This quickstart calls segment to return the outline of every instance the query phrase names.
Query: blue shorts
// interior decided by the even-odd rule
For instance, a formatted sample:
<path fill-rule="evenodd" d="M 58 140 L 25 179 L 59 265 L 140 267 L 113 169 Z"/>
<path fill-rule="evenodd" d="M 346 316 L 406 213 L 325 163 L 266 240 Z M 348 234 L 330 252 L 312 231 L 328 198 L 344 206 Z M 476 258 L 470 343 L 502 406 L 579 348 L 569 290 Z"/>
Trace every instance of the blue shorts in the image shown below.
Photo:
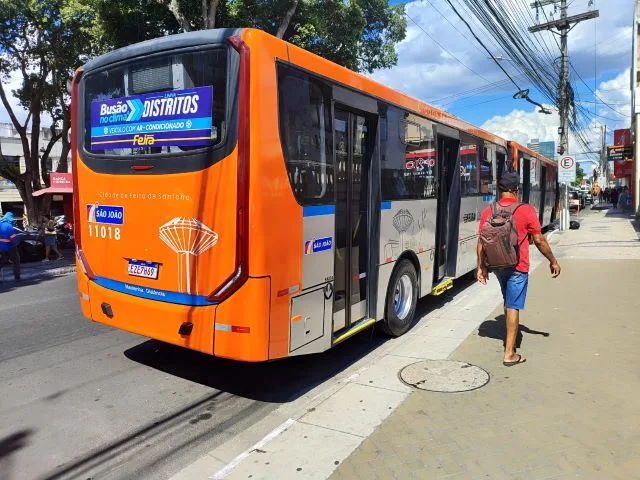
<path fill-rule="evenodd" d="M 504 307 L 511 309 L 520 310 L 524 309 L 528 284 L 528 273 L 525 273 L 517 271 L 513 268 L 510 269 L 500 270 L 494 272 L 500 284 L 504 301 Z"/>

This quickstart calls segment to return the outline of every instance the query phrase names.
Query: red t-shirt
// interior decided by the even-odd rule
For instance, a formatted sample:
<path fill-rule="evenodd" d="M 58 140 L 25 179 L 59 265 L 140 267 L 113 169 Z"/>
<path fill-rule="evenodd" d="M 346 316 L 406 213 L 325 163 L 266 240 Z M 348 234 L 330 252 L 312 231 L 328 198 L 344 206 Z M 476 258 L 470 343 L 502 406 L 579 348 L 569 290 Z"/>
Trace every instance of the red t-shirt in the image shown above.
<path fill-rule="evenodd" d="M 514 218 L 518 231 L 518 242 L 520 246 L 519 264 L 515 267 L 517 271 L 525 273 L 529 272 L 529 243 L 526 238 L 528 234 L 541 234 L 541 227 L 537 213 L 534 207 L 528 204 L 524 203 L 515 211 Z M 492 214 L 492 204 L 482 212 L 479 225 L 479 232 L 481 231 L 486 221 Z M 498 204 L 504 207 L 517 203 L 517 200 L 512 198 L 505 198 L 499 200 Z"/>

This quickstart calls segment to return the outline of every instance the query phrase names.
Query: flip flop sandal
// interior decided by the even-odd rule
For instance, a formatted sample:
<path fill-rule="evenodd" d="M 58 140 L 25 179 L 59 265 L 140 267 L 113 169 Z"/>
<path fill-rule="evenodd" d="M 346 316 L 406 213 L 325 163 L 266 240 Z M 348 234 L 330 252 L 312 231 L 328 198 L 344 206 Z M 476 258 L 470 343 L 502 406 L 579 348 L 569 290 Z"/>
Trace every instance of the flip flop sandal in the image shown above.
<path fill-rule="evenodd" d="M 507 367 L 509 367 L 526 362 L 526 358 L 522 357 L 522 355 L 518 354 L 517 355 L 517 360 L 513 361 L 503 361 L 503 365 Z"/>

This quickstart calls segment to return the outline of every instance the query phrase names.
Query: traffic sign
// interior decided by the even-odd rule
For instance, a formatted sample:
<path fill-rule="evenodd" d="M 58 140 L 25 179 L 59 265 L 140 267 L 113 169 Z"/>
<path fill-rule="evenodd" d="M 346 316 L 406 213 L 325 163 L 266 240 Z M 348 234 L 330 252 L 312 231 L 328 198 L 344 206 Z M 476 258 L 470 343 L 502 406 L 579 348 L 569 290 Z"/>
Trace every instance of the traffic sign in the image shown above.
<path fill-rule="evenodd" d="M 566 155 L 561 157 L 558 163 L 558 182 L 562 184 L 568 184 L 574 182 L 576 179 L 576 162 L 574 157 Z"/>

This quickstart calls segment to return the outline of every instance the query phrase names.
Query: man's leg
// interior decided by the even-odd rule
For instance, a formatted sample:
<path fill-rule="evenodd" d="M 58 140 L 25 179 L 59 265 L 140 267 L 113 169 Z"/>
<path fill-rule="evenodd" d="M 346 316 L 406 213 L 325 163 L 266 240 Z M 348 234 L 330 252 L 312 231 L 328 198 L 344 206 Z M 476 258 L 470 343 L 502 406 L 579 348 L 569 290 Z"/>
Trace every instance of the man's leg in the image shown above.
<path fill-rule="evenodd" d="M 20 258 L 19 254 L 18 249 L 17 247 L 13 247 L 10 252 L 11 258 L 12 264 L 13 262 L 13 271 L 15 280 L 20 280 Z"/>
<path fill-rule="evenodd" d="M 9 261 L 9 257 L 8 252 L 1 251 L 0 254 L 0 269 L 1 269 L 6 265 L 7 265 Z M 3 280 L 2 276 L 0 276 L 0 282 L 4 281 Z"/>
<path fill-rule="evenodd" d="M 505 342 L 505 346 L 504 361 L 508 362 L 517 360 L 516 349 L 516 342 L 519 325 L 519 310 L 511 308 L 505 308 L 506 337 Z"/>
<path fill-rule="evenodd" d="M 516 345 L 519 326 L 519 313 L 521 309 L 524 309 L 528 284 L 528 274 L 514 271 L 509 277 L 506 283 L 505 306 L 505 322 L 506 326 L 505 349 L 503 362 L 521 362 L 525 360 L 523 356 L 516 354 Z"/>

